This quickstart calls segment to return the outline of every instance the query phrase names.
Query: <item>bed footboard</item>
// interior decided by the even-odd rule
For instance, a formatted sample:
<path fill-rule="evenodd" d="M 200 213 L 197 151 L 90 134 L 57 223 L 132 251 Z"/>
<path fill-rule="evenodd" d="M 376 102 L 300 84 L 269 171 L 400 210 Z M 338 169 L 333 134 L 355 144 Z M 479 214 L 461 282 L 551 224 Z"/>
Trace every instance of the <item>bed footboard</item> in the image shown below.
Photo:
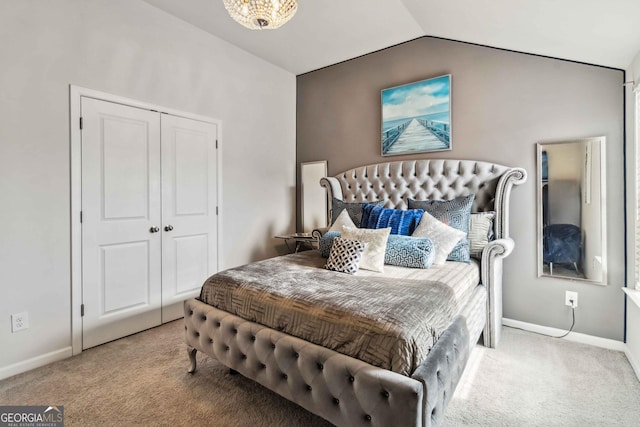
<path fill-rule="evenodd" d="M 424 385 L 423 416 L 428 421 L 424 425 L 437 426 L 442 422 L 445 410 L 462 375 L 470 354 L 470 344 L 469 333 L 464 317 L 458 316 L 452 324 L 441 336 L 425 361 L 416 370 L 411 377 L 417 379 Z"/>
<path fill-rule="evenodd" d="M 453 328 L 448 329 L 437 342 L 427 359 L 411 378 L 397 373 L 373 366 L 364 362 L 241 318 L 193 299 L 185 301 L 185 337 L 192 365 L 189 372 L 195 372 L 195 351 L 201 351 L 225 365 L 338 426 L 431 426 L 438 425 L 466 363 L 469 351 L 469 339 L 464 317 L 458 317 Z"/>

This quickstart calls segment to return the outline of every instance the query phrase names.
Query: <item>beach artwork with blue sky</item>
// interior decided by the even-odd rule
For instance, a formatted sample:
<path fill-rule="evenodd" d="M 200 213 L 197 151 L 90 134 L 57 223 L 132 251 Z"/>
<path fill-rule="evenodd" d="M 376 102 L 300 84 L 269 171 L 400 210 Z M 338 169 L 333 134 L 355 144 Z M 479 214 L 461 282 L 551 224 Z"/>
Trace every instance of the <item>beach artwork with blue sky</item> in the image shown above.
<path fill-rule="evenodd" d="M 442 76 L 400 86 L 382 90 L 382 155 L 396 155 L 451 150 L 451 116 L 450 111 L 451 75 Z"/>

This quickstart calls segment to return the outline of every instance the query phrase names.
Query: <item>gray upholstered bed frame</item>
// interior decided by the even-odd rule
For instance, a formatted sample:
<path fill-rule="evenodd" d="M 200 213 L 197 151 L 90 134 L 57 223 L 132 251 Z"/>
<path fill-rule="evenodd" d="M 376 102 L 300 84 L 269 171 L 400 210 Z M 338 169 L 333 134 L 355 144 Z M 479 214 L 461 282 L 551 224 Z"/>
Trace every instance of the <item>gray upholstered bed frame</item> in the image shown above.
<path fill-rule="evenodd" d="M 427 358 L 410 377 L 386 370 L 236 316 L 193 299 L 185 302 L 185 339 L 188 347 L 192 373 L 196 368 L 196 351 L 201 351 L 234 370 L 335 424 L 341 426 L 433 426 L 441 423 L 444 411 L 465 367 L 471 350 L 482 333 L 484 346 L 495 347 L 500 339 L 502 311 L 502 260 L 513 250 L 513 242 L 509 237 L 509 197 L 512 186 L 522 184 L 527 179 L 525 170 L 485 162 L 450 160 L 415 160 L 383 163 L 353 169 L 333 177 L 322 178 L 321 183 L 328 191 L 329 200 L 333 197 L 349 202 L 384 200 L 387 207 L 406 208 L 406 199 L 450 199 L 461 195 L 476 194 L 472 211 L 496 211 L 494 230 L 496 239 L 484 249 L 481 261 L 481 281 L 470 300 L 448 329 L 441 336 Z"/>

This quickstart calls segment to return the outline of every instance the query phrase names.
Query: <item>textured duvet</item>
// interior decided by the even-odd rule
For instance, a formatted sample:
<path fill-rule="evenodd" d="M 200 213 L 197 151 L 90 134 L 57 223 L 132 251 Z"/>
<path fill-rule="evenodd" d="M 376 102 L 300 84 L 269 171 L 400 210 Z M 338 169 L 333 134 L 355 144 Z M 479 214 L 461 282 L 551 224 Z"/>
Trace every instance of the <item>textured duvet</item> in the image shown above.
<path fill-rule="evenodd" d="M 318 251 L 306 251 L 301 253 L 274 258 L 223 271 L 212 276 L 204 283 L 200 298 L 203 302 L 236 315 L 358 359 L 379 367 L 409 376 L 425 358 L 437 339 L 464 305 L 479 282 L 479 269 L 476 263 L 470 264 L 451 262 L 425 270 L 386 266 L 384 274 L 361 270 L 354 276 L 322 269 L 326 260 L 320 256 Z"/>

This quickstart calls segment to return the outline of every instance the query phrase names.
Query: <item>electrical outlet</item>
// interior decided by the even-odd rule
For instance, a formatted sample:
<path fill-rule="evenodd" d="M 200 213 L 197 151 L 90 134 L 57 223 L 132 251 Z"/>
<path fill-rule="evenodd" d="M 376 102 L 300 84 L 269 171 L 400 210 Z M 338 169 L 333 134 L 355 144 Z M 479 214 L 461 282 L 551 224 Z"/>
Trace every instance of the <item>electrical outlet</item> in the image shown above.
<path fill-rule="evenodd" d="M 11 315 L 12 323 L 12 332 L 14 333 L 23 330 L 28 329 L 29 325 L 28 312 L 24 312 Z"/>
<path fill-rule="evenodd" d="M 577 308 L 578 306 L 578 292 L 566 291 L 565 294 L 565 305 L 566 305 L 573 308 Z"/>

